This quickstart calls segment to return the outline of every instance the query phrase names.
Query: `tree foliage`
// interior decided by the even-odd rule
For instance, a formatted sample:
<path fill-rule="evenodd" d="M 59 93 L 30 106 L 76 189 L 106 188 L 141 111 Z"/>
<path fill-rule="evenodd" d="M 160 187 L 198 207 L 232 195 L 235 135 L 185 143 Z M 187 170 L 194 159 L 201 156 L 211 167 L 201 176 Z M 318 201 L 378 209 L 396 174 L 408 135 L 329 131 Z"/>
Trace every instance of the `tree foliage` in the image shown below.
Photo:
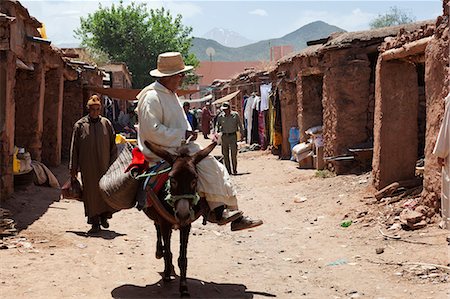
<path fill-rule="evenodd" d="M 193 28 L 182 25 L 182 15 L 172 16 L 169 11 L 163 8 L 157 9 L 147 9 L 145 3 L 138 4 L 132 3 L 126 6 L 121 2 L 117 5 L 113 4 L 109 7 L 103 7 L 100 3 L 98 10 L 84 18 L 80 19 L 81 26 L 75 30 L 75 35 L 82 40 L 82 46 L 101 52 L 106 53 L 111 61 L 125 62 L 132 73 L 134 86 L 138 88 L 142 88 L 152 81 L 149 71 L 156 68 L 157 55 L 163 52 L 174 51 L 180 52 L 185 59 L 185 64 L 197 66 L 198 61 L 194 54 L 189 53 L 192 42 L 191 32 Z"/>
<path fill-rule="evenodd" d="M 413 22 L 417 19 L 410 14 L 394 6 L 395 7 L 390 7 L 389 11 L 383 14 L 380 14 L 369 23 L 371 29 L 377 28 L 386 27 L 404 24 Z"/>

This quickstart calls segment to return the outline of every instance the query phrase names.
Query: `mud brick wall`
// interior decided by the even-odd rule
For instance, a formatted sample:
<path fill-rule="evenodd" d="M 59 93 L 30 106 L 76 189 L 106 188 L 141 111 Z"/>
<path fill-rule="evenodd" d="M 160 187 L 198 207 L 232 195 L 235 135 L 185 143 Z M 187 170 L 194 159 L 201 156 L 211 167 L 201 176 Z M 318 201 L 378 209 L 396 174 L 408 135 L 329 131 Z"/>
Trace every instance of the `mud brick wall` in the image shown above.
<path fill-rule="evenodd" d="M 376 73 L 376 98 L 375 111 L 373 176 L 375 188 L 380 189 L 393 182 L 415 178 L 415 169 L 418 152 L 418 127 L 417 122 L 419 97 L 418 88 L 418 79 L 416 67 L 413 63 L 395 60 L 389 61 L 385 61 L 380 58 L 378 61 Z"/>
<path fill-rule="evenodd" d="M 46 72 L 45 81 L 45 94 L 43 122 L 44 122 L 43 130 L 42 151 L 42 162 L 49 166 L 58 166 L 61 162 L 61 140 L 63 91 L 63 79 L 62 68 L 60 69 L 53 69 Z"/>
<path fill-rule="evenodd" d="M 20 147 L 24 147 L 30 153 L 33 160 L 41 161 L 43 124 L 43 109 L 45 86 L 45 82 L 44 71 L 41 65 L 35 65 L 35 71 L 17 70 L 15 90 L 16 111 L 15 128 L 15 144 Z"/>
<path fill-rule="evenodd" d="M 289 140 L 289 132 L 291 127 L 298 127 L 297 112 L 297 95 L 296 86 L 295 82 L 286 82 L 284 79 L 279 86 L 279 92 L 281 108 L 282 130 L 282 140 L 281 159 L 290 159 L 291 155 L 290 145 Z"/>
<path fill-rule="evenodd" d="M 65 160 L 69 158 L 71 138 L 74 124 L 77 121 L 83 116 L 84 112 L 84 102 L 82 88 L 82 84 L 80 80 L 74 81 L 65 81 L 64 84 L 63 105 L 62 114 L 62 149 L 61 147 L 62 156 Z"/>
<path fill-rule="evenodd" d="M 16 57 L 12 52 L 0 51 L 0 201 L 5 199 L 14 192 L 12 167 L 14 143 L 14 131 L 15 105 L 13 91 L 15 80 L 15 67 Z"/>
<path fill-rule="evenodd" d="M 310 137 L 304 132 L 309 128 L 323 124 L 323 108 L 322 104 L 323 86 L 323 75 L 310 75 L 308 76 L 298 76 L 297 81 L 298 116 L 298 125 L 300 132 L 300 139 L 302 143 Z"/>
<path fill-rule="evenodd" d="M 425 52 L 425 72 L 426 90 L 427 112 L 426 129 L 425 152 L 424 190 L 422 196 L 425 205 L 433 207 L 437 210 L 440 206 L 440 202 L 441 178 L 441 169 L 437 163 L 437 157 L 432 154 L 443 117 L 444 109 L 444 99 L 450 91 L 449 82 L 450 75 L 449 60 L 449 29 L 448 6 L 443 6 L 446 10 L 443 17 L 438 19 L 436 36 L 429 42 Z"/>
<path fill-rule="evenodd" d="M 371 71 L 369 59 L 365 53 L 358 53 L 358 49 L 353 49 L 349 50 L 332 51 L 325 54 L 328 67 L 324 75 L 323 82 L 323 104 L 324 114 L 323 133 L 325 144 L 324 153 L 326 157 L 335 156 L 346 154 L 349 147 L 365 142 L 369 137 L 367 126 L 373 126 L 369 121 L 367 111 L 370 99 L 370 75 Z"/>

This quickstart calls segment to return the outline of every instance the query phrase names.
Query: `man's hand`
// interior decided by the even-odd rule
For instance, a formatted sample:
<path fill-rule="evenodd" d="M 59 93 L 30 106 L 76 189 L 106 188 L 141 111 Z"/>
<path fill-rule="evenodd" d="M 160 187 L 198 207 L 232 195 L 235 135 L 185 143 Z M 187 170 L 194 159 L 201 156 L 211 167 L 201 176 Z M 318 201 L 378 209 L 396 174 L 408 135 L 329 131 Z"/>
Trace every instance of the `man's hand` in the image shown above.
<path fill-rule="evenodd" d="M 194 130 L 196 131 L 186 131 L 185 136 L 186 141 L 189 137 L 191 137 L 190 141 L 195 141 L 197 139 L 198 135 L 198 130 Z"/>
<path fill-rule="evenodd" d="M 198 136 L 199 130 L 195 130 L 192 135 L 193 136 L 191 140 L 194 141 L 196 140 Z"/>
<path fill-rule="evenodd" d="M 437 161 L 439 166 L 442 167 L 444 167 L 444 158 L 438 157 Z"/>

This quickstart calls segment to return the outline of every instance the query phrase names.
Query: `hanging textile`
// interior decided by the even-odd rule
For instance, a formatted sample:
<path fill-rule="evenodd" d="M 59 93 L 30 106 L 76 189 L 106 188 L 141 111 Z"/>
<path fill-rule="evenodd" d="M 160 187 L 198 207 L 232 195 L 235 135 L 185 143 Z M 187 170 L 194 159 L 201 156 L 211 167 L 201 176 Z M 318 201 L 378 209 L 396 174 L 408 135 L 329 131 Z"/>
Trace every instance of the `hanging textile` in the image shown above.
<path fill-rule="evenodd" d="M 253 112 L 253 103 L 255 99 L 255 98 L 254 94 L 247 99 L 247 103 L 245 108 L 244 117 L 246 121 L 247 125 L 247 133 L 246 137 L 247 143 L 252 144 L 250 143 L 251 139 L 252 122 Z"/>
<path fill-rule="evenodd" d="M 271 91 L 272 87 L 272 83 L 268 83 L 270 84 L 264 84 L 260 86 L 261 102 L 261 111 L 264 111 L 269 109 L 269 92 Z"/>

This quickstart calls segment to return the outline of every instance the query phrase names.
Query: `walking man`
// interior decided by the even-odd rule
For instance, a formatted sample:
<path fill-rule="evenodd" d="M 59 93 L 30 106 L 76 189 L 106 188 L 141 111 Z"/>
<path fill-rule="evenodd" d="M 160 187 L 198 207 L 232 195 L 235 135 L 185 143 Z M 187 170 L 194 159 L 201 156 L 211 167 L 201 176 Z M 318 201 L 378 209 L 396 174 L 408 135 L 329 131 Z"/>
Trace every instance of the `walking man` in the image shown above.
<path fill-rule="evenodd" d="M 237 175 L 237 132 L 239 131 L 241 136 L 243 136 L 243 129 L 241 121 L 238 112 L 232 111 L 229 102 L 224 102 L 221 107 L 222 112 L 219 115 L 217 121 L 217 131 L 222 134 L 221 140 L 222 154 L 224 158 L 224 162 L 229 174 Z M 232 170 L 230 164 L 230 151 L 231 154 Z"/>
<path fill-rule="evenodd" d="M 158 55 L 157 69 L 151 71 L 150 75 L 158 79 L 157 81 L 144 88 L 138 96 L 138 117 L 139 121 L 138 136 L 138 144 L 139 148 L 151 165 L 161 160 L 146 147 L 145 140 L 160 146 L 170 153 L 175 154 L 178 148 L 190 137 L 195 140 L 197 136 L 187 119 L 176 93 L 177 89 L 181 86 L 185 73 L 194 67 L 185 65 L 181 54 L 177 52 L 169 52 Z M 211 155 L 209 155 L 197 164 L 198 176 L 198 182 L 197 191 L 201 197 L 205 197 L 211 210 L 210 221 L 223 225 L 230 222 L 232 231 L 242 230 L 261 225 L 262 220 L 253 220 L 248 217 L 242 216 L 243 212 L 229 209 L 230 207 L 237 208 L 237 200 L 236 193 L 225 167 Z M 190 142 L 186 144 L 191 155 L 202 149 L 196 142 Z"/>
<path fill-rule="evenodd" d="M 202 109 L 202 113 L 201 126 L 203 135 L 205 139 L 209 139 L 208 134 L 210 133 L 211 125 L 211 121 L 213 117 L 213 115 L 210 109 L 210 103 L 208 102 L 207 101 L 205 105 Z"/>
<path fill-rule="evenodd" d="M 450 229 L 450 92 L 445 99 L 445 110 L 444 115 L 437 140 L 433 153 L 438 157 L 438 163 L 442 168 L 441 202 L 441 210 L 442 216 L 444 223 L 445 228 Z"/>
<path fill-rule="evenodd" d="M 100 99 L 96 94 L 88 100 L 87 106 L 89 113 L 75 123 L 73 131 L 70 152 L 70 161 L 69 166 L 71 178 L 75 178 L 79 170 L 80 171 L 83 185 L 83 191 L 82 195 L 84 204 L 85 215 L 92 226 L 88 233 L 95 233 L 100 231 L 100 225 L 105 228 L 109 227 L 108 219 L 112 217 L 113 209 L 107 205 L 102 198 L 99 187 L 99 181 L 104 174 L 117 157 L 117 148 L 115 142 L 115 133 L 110 121 L 106 118 L 100 115 L 102 106 Z"/>

